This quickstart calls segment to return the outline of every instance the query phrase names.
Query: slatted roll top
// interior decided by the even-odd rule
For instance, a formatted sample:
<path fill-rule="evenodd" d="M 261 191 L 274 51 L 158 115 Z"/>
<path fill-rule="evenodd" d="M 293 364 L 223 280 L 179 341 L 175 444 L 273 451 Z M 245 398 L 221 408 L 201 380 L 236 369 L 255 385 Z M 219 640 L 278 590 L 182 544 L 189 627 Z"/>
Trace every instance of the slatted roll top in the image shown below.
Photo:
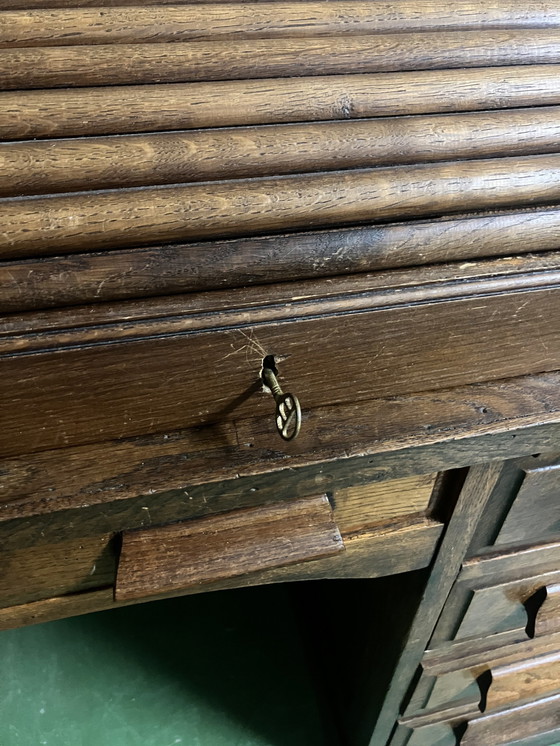
<path fill-rule="evenodd" d="M 3 0 L 0 25 L 0 310 L 10 312 L 357 272 L 375 269 L 560 248 L 560 0 L 456 0 L 446 6 L 437 0 L 194 2 L 101 0 Z"/>

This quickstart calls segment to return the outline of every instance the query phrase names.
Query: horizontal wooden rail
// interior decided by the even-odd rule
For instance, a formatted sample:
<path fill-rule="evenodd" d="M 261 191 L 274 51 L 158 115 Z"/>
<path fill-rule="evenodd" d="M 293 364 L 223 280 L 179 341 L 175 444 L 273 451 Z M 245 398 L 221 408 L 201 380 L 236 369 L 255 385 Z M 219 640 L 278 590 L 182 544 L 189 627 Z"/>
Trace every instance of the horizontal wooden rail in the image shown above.
<path fill-rule="evenodd" d="M 560 65 L 536 65 L 470 69 L 275 79 L 263 81 L 232 81 L 127 87 L 123 86 L 69 90 L 49 90 L 0 93 L 0 140 L 171 130 L 288 122 L 329 120 L 518 107 L 560 103 Z"/>
<path fill-rule="evenodd" d="M 481 215 L 434 221 L 421 221 L 275 236 L 120 250 L 104 253 L 82 253 L 67 257 L 58 256 L 0 263 L 0 313 L 158 295 L 330 276 L 403 266 L 410 266 L 504 255 L 546 251 L 560 248 L 560 207 L 545 210 Z"/>
<path fill-rule="evenodd" d="M 485 257 L 545 251 L 560 248 L 560 208 L 541 210 L 459 217 L 455 219 L 401 223 L 295 234 L 131 249 L 7 262 L 0 266 L 0 311 L 10 311 L 222 288 L 326 276 Z"/>
<path fill-rule="evenodd" d="M 0 196 L 12 196 L 255 177 L 332 170 L 508 155 L 534 154 L 558 151 L 560 147 L 560 107 L 532 107 L 534 108 L 479 113 L 436 115 L 336 122 L 206 130 L 192 132 L 59 140 L 39 142 L 7 143 L 0 149 Z"/>
<path fill-rule="evenodd" d="M 34 47 L 0 51 L 0 88 L 7 90 L 72 86 L 76 87 L 105 85 L 265 78 L 348 73 L 368 73 L 412 70 L 530 64 L 556 63 L 560 62 L 560 31 L 556 29 L 511 29 L 509 30 L 453 31 L 389 34 L 370 36 L 269 40 L 107 45 L 74 47 Z"/>
<path fill-rule="evenodd" d="M 560 24 L 560 0 L 535 0 L 521 4 L 509 1 L 460 0 L 447 8 L 435 0 L 416 0 L 380 4 L 359 0 L 332 0 L 332 2 L 273 2 L 259 5 L 258 14 L 250 4 L 220 3 L 207 5 L 137 6 L 132 12 L 127 8 L 77 8 L 46 10 L 6 10 L 0 16 L 0 47 L 53 46 L 114 43 L 161 42 L 220 38 L 225 39 L 299 37 L 322 35 L 356 34 L 437 29 L 532 27 L 554 26 Z"/>
<path fill-rule="evenodd" d="M 555 154 L 347 171 L 188 185 L 5 200 L 0 203 L 0 222 L 4 231 L 0 240 L 0 258 L 12 258 L 41 254 L 78 252 L 87 244 L 92 250 L 214 237 L 235 236 L 294 229 L 418 217 L 461 211 L 559 202 L 560 198 L 560 154 Z"/>

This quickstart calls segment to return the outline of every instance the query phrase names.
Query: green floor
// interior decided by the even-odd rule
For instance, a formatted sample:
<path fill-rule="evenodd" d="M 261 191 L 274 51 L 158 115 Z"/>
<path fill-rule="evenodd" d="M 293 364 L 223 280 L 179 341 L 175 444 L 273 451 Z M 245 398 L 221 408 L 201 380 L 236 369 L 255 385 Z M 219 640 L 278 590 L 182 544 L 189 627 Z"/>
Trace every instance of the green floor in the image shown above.
<path fill-rule="evenodd" d="M 244 746 L 323 746 L 329 741 L 322 730 L 318 708 L 287 592 L 284 587 L 266 587 L 195 596 L 121 609 L 0 633 L 0 746 Z"/>

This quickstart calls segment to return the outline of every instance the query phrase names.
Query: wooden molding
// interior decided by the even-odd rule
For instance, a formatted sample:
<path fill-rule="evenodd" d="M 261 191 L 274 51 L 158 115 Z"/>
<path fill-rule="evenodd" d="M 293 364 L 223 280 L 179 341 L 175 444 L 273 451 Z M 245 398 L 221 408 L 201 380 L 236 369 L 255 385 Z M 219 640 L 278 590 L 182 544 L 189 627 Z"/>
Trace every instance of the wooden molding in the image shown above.
<path fill-rule="evenodd" d="M 332 511 L 327 496 L 275 503 L 151 529 L 124 533 L 115 589 L 115 600 L 122 601 L 187 589 L 265 569 L 284 566 L 335 555 L 344 550 L 344 543 L 332 516 Z"/>

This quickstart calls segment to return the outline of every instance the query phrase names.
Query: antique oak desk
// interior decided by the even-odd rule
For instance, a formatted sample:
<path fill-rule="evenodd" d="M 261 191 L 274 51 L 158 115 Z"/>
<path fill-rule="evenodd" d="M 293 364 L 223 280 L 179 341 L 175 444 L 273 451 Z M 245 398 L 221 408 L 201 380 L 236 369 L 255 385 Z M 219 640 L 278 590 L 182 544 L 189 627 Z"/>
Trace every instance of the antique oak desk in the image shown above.
<path fill-rule="evenodd" d="M 0 625 L 3 629 L 162 597 L 264 583 L 333 578 L 332 597 L 308 610 L 314 626 L 330 641 L 324 675 L 343 745 L 408 746 L 546 746 L 560 739 L 560 0 L 408 0 L 168 3 L 162 0 L 2 0 L 0 16 L 0 482 Z M 359 578 L 369 579 L 351 603 L 336 601 Z"/>

